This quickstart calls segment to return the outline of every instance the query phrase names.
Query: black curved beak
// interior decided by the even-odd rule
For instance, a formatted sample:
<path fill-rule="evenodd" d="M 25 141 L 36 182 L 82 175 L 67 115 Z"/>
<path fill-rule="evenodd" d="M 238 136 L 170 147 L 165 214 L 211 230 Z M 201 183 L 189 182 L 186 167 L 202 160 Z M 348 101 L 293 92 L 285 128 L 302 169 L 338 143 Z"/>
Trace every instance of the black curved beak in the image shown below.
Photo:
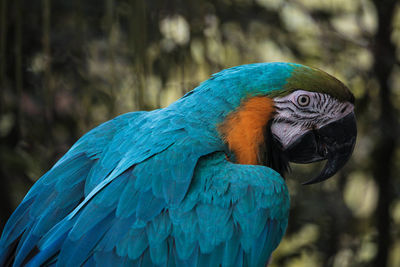
<path fill-rule="evenodd" d="M 352 112 L 346 116 L 319 129 L 309 131 L 297 140 L 285 150 L 285 153 L 291 162 L 298 163 L 311 163 L 327 159 L 327 163 L 319 175 L 303 184 L 306 185 L 317 183 L 326 180 L 335 174 L 344 166 L 351 156 L 355 145 L 357 133 L 356 122 L 354 113 Z"/>

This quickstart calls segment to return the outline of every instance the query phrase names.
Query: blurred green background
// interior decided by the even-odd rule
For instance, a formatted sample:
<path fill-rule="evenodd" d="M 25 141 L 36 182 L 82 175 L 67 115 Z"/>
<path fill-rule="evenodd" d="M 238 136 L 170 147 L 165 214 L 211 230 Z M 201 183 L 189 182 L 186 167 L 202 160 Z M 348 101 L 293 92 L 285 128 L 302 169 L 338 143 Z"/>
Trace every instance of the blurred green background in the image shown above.
<path fill-rule="evenodd" d="M 292 199 L 289 228 L 283 241 L 274 255 L 271 266 L 332 266 L 336 267 L 357 266 L 400 266 L 400 178 L 399 122 L 400 104 L 400 5 L 394 0 L 210 0 L 201 1 L 187 0 L 146 1 L 132 0 L 48 0 L 14 1 L 0 0 L 0 229 L 33 183 L 60 158 L 79 137 L 93 127 L 121 113 L 165 107 L 214 73 L 232 66 L 256 62 L 283 61 L 297 62 L 320 68 L 339 78 L 349 86 L 355 95 L 359 132 L 356 149 L 350 162 L 336 177 L 316 186 L 301 186 L 299 177 L 308 178 L 320 166 L 293 166 L 293 172 L 287 181 Z"/>

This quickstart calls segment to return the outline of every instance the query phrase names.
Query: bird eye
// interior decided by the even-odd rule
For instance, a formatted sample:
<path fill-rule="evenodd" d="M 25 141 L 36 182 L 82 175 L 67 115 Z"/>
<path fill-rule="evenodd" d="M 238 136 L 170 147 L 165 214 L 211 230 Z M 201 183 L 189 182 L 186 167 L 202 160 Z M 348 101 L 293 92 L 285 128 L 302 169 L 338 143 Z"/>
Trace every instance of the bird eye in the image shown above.
<path fill-rule="evenodd" d="M 307 106 L 310 102 L 310 97 L 307 95 L 300 95 L 297 99 L 297 103 L 302 107 L 303 107 Z"/>

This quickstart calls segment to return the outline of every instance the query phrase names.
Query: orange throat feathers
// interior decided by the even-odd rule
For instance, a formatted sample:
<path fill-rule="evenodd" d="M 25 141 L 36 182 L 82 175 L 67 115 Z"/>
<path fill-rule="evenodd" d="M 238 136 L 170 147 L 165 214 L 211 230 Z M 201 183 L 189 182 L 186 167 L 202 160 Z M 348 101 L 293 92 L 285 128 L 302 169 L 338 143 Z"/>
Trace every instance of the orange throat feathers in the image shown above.
<path fill-rule="evenodd" d="M 237 110 L 229 114 L 223 123 L 219 127 L 220 132 L 222 135 L 224 140 L 228 145 L 229 149 L 235 154 L 236 162 L 240 164 L 249 164 L 253 165 L 262 164 L 259 151 L 265 140 L 264 141 L 265 128 L 268 122 L 272 117 L 275 110 L 273 100 L 264 96 L 259 96 L 250 98 L 241 104 Z"/>

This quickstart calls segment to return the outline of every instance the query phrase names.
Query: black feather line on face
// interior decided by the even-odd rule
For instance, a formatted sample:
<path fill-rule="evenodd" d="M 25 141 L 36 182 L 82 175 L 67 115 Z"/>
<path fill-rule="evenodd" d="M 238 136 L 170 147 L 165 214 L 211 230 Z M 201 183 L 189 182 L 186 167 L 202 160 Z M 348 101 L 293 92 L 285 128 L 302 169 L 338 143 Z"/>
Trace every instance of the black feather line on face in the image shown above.
<path fill-rule="evenodd" d="M 266 166 L 271 168 L 277 172 L 283 177 L 284 177 L 286 173 L 290 170 L 289 162 L 288 158 L 283 151 L 280 143 L 273 135 L 271 131 L 271 127 L 273 120 L 272 118 L 264 129 L 264 142 L 260 145 L 258 158 L 262 164 Z"/>

